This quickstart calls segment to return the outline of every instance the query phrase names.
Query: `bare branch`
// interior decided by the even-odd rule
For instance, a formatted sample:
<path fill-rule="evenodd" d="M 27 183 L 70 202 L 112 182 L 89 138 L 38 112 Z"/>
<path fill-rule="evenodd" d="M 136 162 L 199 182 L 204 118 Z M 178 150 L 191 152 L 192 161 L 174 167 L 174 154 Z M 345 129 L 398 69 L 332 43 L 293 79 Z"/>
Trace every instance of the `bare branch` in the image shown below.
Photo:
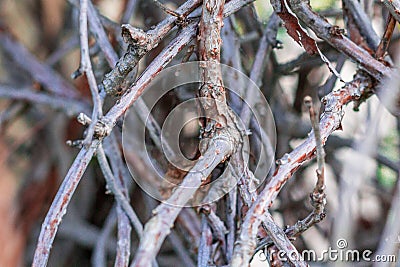
<path fill-rule="evenodd" d="M 130 178 L 127 170 L 122 160 L 122 156 L 117 143 L 116 139 L 115 134 L 113 134 L 104 141 L 105 150 L 108 157 L 110 161 L 114 174 L 116 174 L 114 181 L 116 182 L 116 186 L 120 188 L 120 191 L 124 194 L 124 198 L 129 202 L 129 188 L 126 184 L 129 178 Z M 117 207 L 118 231 L 118 240 L 117 253 L 115 261 L 115 266 L 128 266 L 129 264 L 130 251 L 131 241 L 131 226 L 129 222 L 129 216 L 124 212 L 124 208 L 119 204 Z M 153 265 L 157 267 L 157 264 Z"/>
<path fill-rule="evenodd" d="M 109 190 L 113 193 L 116 199 L 118 204 L 121 206 L 131 222 L 139 236 L 141 236 L 143 232 L 143 227 L 139 219 L 121 190 L 119 187 L 109 166 L 103 149 L 100 144 L 97 151 L 97 156 L 99 163 L 104 175 L 107 182 L 107 186 Z"/>
<path fill-rule="evenodd" d="M 227 240 L 227 259 L 228 263 L 232 261 L 231 260 L 233 253 L 234 246 L 236 235 L 236 219 L 237 207 L 236 209 L 237 201 L 237 187 L 235 187 L 228 193 L 227 208 L 227 225 L 228 229 Z"/>
<path fill-rule="evenodd" d="M 99 140 L 93 140 L 91 146 L 82 148 L 68 172 L 55 197 L 43 223 L 39 237 L 32 265 L 34 267 L 46 266 L 50 252 L 58 227 L 61 222 L 63 216 L 65 215 L 67 207 L 80 180 L 100 142 Z"/>
<path fill-rule="evenodd" d="M 118 226 L 118 234 L 117 253 L 114 266 L 117 267 L 121 266 L 126 267 L 130 266 L 129 265 L 130 254 L 131 240 L 130 235 L 131 237 L 131 226 L 130 226 L 128 217 L 120 204 L 117 206 Z"/>
<path fill-rule="evenodd" d="M 383 2 L 388 9 L 390 13 L 396 20 L 396 21 L 400 22 L 400 1 L 398 0 L 383 0 Z"/>
<path fill-rule="evenodd" d="M 80 152 L 76 158 L 64 180 L 50 209 L 46 216 L 45 220 L 42 227 L 34 257 L 33 266 L 45 266 L 47 262 L 50 250 L 58 227 L 65 212 L 71 197 L 85 170 L 97 147 L 100 143 L 100 139 L 93 139 L 89 148 L 82 148 Z M 172 42 L 152 63 L 144 72 L 135 85 L 131 92 L 125 95 L 118 104 L 115 105 L 103 118 L 107 123 L 103 124 L 109 126 L 108 130 L 111 131 L 111 127 L 115 124 L 117 120 L 139 96 L 155 75 L 165 67 L 168 63 L 180 50 L 185 45 L 194 37 L 194 32 L 195 24 L 191 27 L 187 27 L 182 33 L 182 37 L 177 37 L 175 42 Z M 65 203 L 62 199 L 66 196 Z"/>
<path fill-rule="evenodd" d="M 128 74 L 137 64 L 141 58 L 151 50 L 156 47 L 161 40 L 165 38 L 169 31 L 174 28 L 175 25 L 178 18 L 174 16 L 169 16 L 152 29 L 146 32 L 126 24 L 122 25 L 122 33 L 124 37 L 129 44 L 128 50 L 123 57 L 122 56 L 114 69 L 106 75 L 102 82 L 105 91 L 109 94 L 115 94 L 120 93 L 119 89 L 122 82 Z M 254 1 L 254 0 L 234 0 L 227 3 L 222 16 L 226 17 L 234 13 L 242 7 Z M 202 1 L 198 0 L 192 0 L 186 2 L 179 8 L 175 11 L 182 17 L 186 17 L 200 5 Z M 189 21 L 188 25 L 184 28 L 180 34 L 181 38 L 184 31 L 187 32 L 186 27 L 189 27 L 197 28 L 198 21 L 195 18 L 193 21 Z M 198 16 L 198 13 L 194 12 L 193 16 Z"/>
<path fill-rule="evenodd" d="M 114 69 L 106 75 L 102 82 L 105 91 L 109 94 L 115 94 L 119 92 L 119 88 L 126 77 L 133 69 L 144 55 L 158 45 L 158 44 L 168 33 L 175 25 L 175 23 L 178 18 L 174 16 L 169 16 L 155 27 L 146 32 L 140 29 L 138 29 L 126 24 L 122 25 L 122 34 L 124 38 L 129 44 L 128 50 L 124 56 L 120 58 Z M 184 3 L 176 12 L 181 16 L 185 17 L 201 4 L 201 0 L 192 0 Z"/>
<path fill-rule="evenodd" d="M 293 11 L 297 16 L 301 20 L 313 30 L 318 37 L 324 40 L 338 50 L 357 62 L 373 77 L 378 80 L 380 80 L 385 76 L 390 75 L 391 69 L 375 59 L 366 51 L 355 44 L 342 34 L 342 31 L 336 26 L 331 25 L 328 21 L 324 19 L 314 12 L 309 5 L 308 1 L 300 0 L 288 0 L 289 3 Z M 276 2 L 276 0 L 271 0 L 271 3 Z"/>
<path fill-rule="evenodd" d="M 395 28 L 396 21 L 392 15 L 390 13 L 389 15 L 383 36 L 376 50 L 375 57 L 378 59 L 380 59 L 384 57 L 389 45 L 393 32 Z"/>
<path fill-rule="evenodd" d="M 202 157 L 200 157 L 196 164 L 189 172 L 184 179 L 179 187 L 175 189 L 170 197 L 166 202 L 161 204 L 153 211 L 154 215 L 146 224 L 140 243 L 140 244 L 131 267 L 138 266 L 148 266 L 150 262 L 154 259 L 175 220 L 182 208 L 193 195 L 201 185 L 204 180 L 208 177 L 214 168 L 232 152 L 232 147 L 228 139 L 221 136 L 218 136 L 210 142 L 208 149 Z"/>
<path fill-rule="evenodd" d="M 80 14 L 79 18 L 80 24 L 79 24 L 81 55 L 81 60 L 80 64 L 79 71 L 85 73 L 87 78 L 93 101 L 93 105 L 92 120 L 94 123 L 89 126 L 87 135 L 84 140 L 83 144 L 87 146 L 90 145 L 93 135 L 97 121 L 101 118 L 103 114 L 102 109 L 102 100 L 99 94 L 99 92 L 93 71 L 92 70 L 92 65 L 90 59 L 89 52 L 88 37 L 87 22 L 87 18 L 88 0 L 80 0 Z"/>
<path fill-rule="evenodd" d="M 212 246 L 212 235 L 211 230 L 207 222 L 205 215 L 203 213 L 202 217 L 201 232 L 202 233 L 199 246 L 198 259 L 198 266 L 208 266 L 210 263 L 211 254 Z"/>
<path fill-rule="evenodd" d="M 254 240 L 257 230 L 261 223 L 262 214 L 266 213 L 285 183 L 299 167 L 307 161 L 313 158 L 316 147 L 314 136 L 311 135 L 300 145 L 290 153 L 285 155 L 285 158 L 278 167 L 270 181 L 260 194 L 255 202 L 251 206 L 243 222 L 237 245 L 235 246 L 233 262 L 240 266 L 240 263 L 247 264 L 249 261 L 253 252 L 255 242 L 248 242 L 249 240 Z M 321 117 L 320 127 L 321 133 L 321 140 L 323 144 L 330 134 L 339 127 L 343 114 L 342 109 L 344 105 L 359 98 L 361 94 L 371 86 L 371 80 L 365 76 L 365 74 L 359 73 L 352 82 L 347 84 L 342 88 L 329 94 L 323 99 L 325 106 L 325 110 Z"/>

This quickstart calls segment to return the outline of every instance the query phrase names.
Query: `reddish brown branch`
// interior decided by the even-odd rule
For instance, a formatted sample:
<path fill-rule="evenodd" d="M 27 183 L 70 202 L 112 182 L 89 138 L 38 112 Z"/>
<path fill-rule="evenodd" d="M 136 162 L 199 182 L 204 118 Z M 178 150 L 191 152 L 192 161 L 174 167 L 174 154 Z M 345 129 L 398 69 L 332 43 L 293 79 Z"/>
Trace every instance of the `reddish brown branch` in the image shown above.
<path fill-rule="evenodd" d="M 316 145 L 314 136 L 311 135 L 300 145 L 290 153 L 285 156 L 284 164 L 279 165 L 271 180 L 260 194 L 255 202 L 250 208 L 244 220 L 237 244 L 234 250 L 234 260 L 237 267 L 248 263 L 251 257 L 255 247 L 253 247 L 256 236 L 257 230 L 262 221 L 262 215 L 266 213 L 280 191 L 287 181 L 300 166 L 315 156 Z M 360 95 L 372 85 L 371 79 L 363 73 L 359 72 L 353 81 L 347 84 L 339 90 L 334 91 L 328 95 L 323 99 L 325 106 L 325 110 L 321 117 L 320 127 L 321 133 L 321 140 L 323 144 L 330 134 L 339 127 L 343 116 L 342 107 L 351 101 L 359 99 Z"/>
<path fill-rule="evenodd" d="M 378 46 L 376 51 L 375 56 L 377 59 L 381 59 L 384 57 L 390 43 L 390 41 L 394 31 L 396 23 L 396 21 L 392 15 L 390 13 L 389 15 L 383 36 Z"/>

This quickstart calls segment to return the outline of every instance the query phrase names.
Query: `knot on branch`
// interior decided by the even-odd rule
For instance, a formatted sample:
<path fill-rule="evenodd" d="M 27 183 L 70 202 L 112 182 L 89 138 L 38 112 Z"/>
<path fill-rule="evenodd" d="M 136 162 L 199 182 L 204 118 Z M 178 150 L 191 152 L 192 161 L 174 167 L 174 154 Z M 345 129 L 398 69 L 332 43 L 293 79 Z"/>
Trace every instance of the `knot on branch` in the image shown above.
<path fill-rule="evenodd" d="M 325 107 L 324 116 L 327 116 L 333 113 L 340 114 L 342 116 L 343 111 L 342 110 L 343 105 L 351 101 L 354 103 L 353 110 L 358 111 L 358 106 L 374 93 L 373 89 L 375 85 L 375 80 L 373 80 L 371 76 L 364 71 L 360 70 L 354 75 L 354 79 L 350 82 L 347 83 L 341 88 L 332 92 L 324 97 L 321 100 Z"/>
<path fill-rule="evenodd" d="M 101 139 L 110 135 L 111 132 L 113 127 L 112 123 L 107 120 L 107 119 L 103 117 L 97 121 L 95 126 L 94 129 L 94 138 Z"/>
<path fill-rule="evenodd" d="M 185 27 L 189 24 L 190 20 L 185 16 L 182 14 L 176 17 L 178 18 L 175 21 L 175 25 L 176 25 L 181 28 Z"/>
<path fill-rule="evenodd" d="M 353 105 L 353 110 L 358 112 L 360 104 L 366 101 L 369 97 L 375 93 L 376 92 L 372 89 L 375 87 L 376 82 L 372 79 L 370 75 L 363 71 L 360 71 L 355 74 L 355 78 L 357 78 L 356 83 L 354 89 L 352 93 Z"/>
<path fill-rule="evenodd" d="M 343 38 L 344 33 L 345 35 L 345 30 L 336 25 L 334 25 L 329 28 L 329 34 L 333 36 L 331 37 L 341 38 L 339 39 Z"/>
<path fill-rule="evenodd" d="M 323 191 L 321 192 L 314 192 L 310 194 L 310 198 L 312 206 L 315 208 L 320 205 L 325 205 L 326 203 L 326 195 Z"/>
<path fill-rule="evenodd" d="M 140 47 L 148 51 L 152 49 L 152 44 L 151 37 L 143 30 L 132 26 L 128 24 L 123 24 L 121 27 L 122 32 L 122 36 L 125 42 L 129 44 L 131 44 L 137 47 Z"/>

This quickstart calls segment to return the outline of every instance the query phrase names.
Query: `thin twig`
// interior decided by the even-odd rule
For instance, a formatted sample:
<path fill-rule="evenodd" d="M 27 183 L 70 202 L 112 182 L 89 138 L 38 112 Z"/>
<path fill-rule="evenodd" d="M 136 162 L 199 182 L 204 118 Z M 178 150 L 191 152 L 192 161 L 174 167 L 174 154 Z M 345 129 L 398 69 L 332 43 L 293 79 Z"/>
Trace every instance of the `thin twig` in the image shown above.
<path fill-rule="evenodd" d="M 304 100 L 305 106 L 308 108 L 314 135 L 316 145 L 317 169 L 317 182 L 312 193 L 311 192 L 310 197 L 311 203 L 313 207 L 313 211 L 304 219 L 297 222 L 294 226 L 289 228 L 285 230 L 286 235 L 290 237 L 295 237 L 302 233 L 311 227 L 315 224 L 321 222 L 325 217 L 325 209 L 326 201 L 324 176 L 325 154 L 321 138 L 320 126 L 319 121 L 319 117 L 315 107 L 312 102 L 312 98 L 308 96 Z"/>
<path fill-rule="evenodd" d="M 180 18 L 181 16 L 181 15 L 177 13 L 177 12 L 170 9 L 157 0 L 150 0 L 155 4 L 167 14 L 168 14 L 175 17 Z"/>
<path fill-rule="evenodd" d="M 105 152 L 108 157 L 110 161 L 113 172 L 116 176 L 116 183 L 115 185 L 119 187 L 125 198 L 129 201 L 129 188 L 126 184 L 129 178 L 126 176 L 129 176 L 128 171 L 122 161 L 122 156 L 117 143 L 116 138 L 116 134 L 112 134 L 111 136 L 104 141 Z M 118 243 L 116 257 L 115 262 L 115 266 L 128 266 L 129 264 L 130 251 L 131 239 L 131 227 L 128 216 L 127 216 L 120 204 L 117 207 L 118 239 Z"/>
<path fill-rule="evenodd" d="M 236 224 L 237 202 L 237 187 L 235 187 L 228 193 L 227 208 L 227 225 L 228 229 L 227 240 L 227 262 L 231 262 L 236 234 Z"/>
<path fill-rule="evenodd" d="M 264 229 L 266 229 L 268 236 L 272 239 L 274 243 L 281 251 L 285 251 L 286 255 L 290 255 L 287 259 L 295 266 L 309 266 L 304 260 L 301 255 L 296 248 L 291 242 L 288 237 L 285 233 L 274 221 L 270 213 L 267 212 L 261 215 L 260 215 L 265 225 Z M 237 267 L 241 267 L 240 263 L 241 261 L 236 258 L 232 262 L 232 266 Z"/>
<path fill-rule="evenodd" d="M 326 95 L 330 93 L 333 89 L 337 80 L 337 77 L 332 75 L 322 87 L 319 91 L 318 94 L 321 98 Z M 346 57 L 345 56 L 341 54 L 337 59 L 336 65 L 335 70 L 340 73 L 346 61 Z"/>
<path fill-rule="evenodd" d="M 99 145 L 97 152 L 97 157 L 98 161 L 107 182 L 108 191 L 109 189 L 113 193 L 118 203 L 124 210 L 139 236 L 141 236 L 143 232 L 143 227 L 139 219 L 121 190 L 118 185 L 112 172 L 107 161 L 102 145 Z"/>
<path fill-rule="evenodd" d="M 117 219 L 116 216 L 116 207 L 114 206 L 109 213 L 104 224 L 93 252 L 92 259 L 91 259 L 93 267 L 106 267 L 106 262 L 107 258 L 106 251 L 106 245 L 116 224 Z"/>
<path fill-rule="evenodd" d="M 277 46 L 277 42 L 276 37 L 279 26 L 281 22 L 280 18 L 274 12 L 270 17 L 270 18 L 259 43 L 259 47 L 257 51 L 250 75 L 250 79 L 255 82 L 257 86 L 261 86 L 261 78 L 266 66 L 271 49 Z M 245 127 L 249 127 L 251 121 L 252 115 L 251 111 L 257 104 L 260 98 L 256 96 L 257 92 L 256 90 L 247 90 L 246 92 L 245 99 L 244 99 L 247 104 L 242 105 L 242 108 L 240 113 L 240 117 Z M 268 158 L 272 160 L 275 158 L 274 151 L 272 144 L 270 139 L 262 127 L 255 127 L 255 131 L 259 132 L 260 139 L 265 147 L 267 154 Z"/>
<path fill-rule="evenodd" d="M 89 20 L 90 30 L 93 34 L 100 48 L 104 54 L 107 61 L 111 67 L 115 66 L 118 60 L 118 57 L 108 39 L 107 33 L 105 31 L 102 23 L 97 11 L 90 0 L 88 0 L 88 13 L 87 15 Z"/>
<path fill-rule="evenodd" d="M 80 4 L 79 27 L 80 38 L 81 58 L 79 71 L 85 74 L 87 78 L 92 97 L 93 103 L 92 121 L 94 122 L 88 127 L 87 134 L 83 142 L 84 145 L 86 146 L 90 145 L 93 135 L 95 131 L 95 127 L 97 122 L 103 115 L 102 108 L 102 100 L 99 94 L 99 92 L 94 74 L 92 70 L 92 65 L 90 60 L 88 40 L 88 27 L 87 23 L 88 15 L 88 0 L 80 0 Z"/>
<path fill-rule="evenodd" d="M 201 206 L 201 211 L 206 217 L 208 224 L 211 228 L 213 230 L 213 234 L 216 238 L 220 244 L 219 244 L 222 249 L 224 256 L 226 253 L 226 244 L 225 237 L 227 233 L 227 230 L 223 222 L 220 217 L 216 214 L 214 210 L 212 210 L 216 208 L 208 204 Z"/>
<path fill-rule="evenodd" d="M 208 266 L 211 257 L 212 243 L 212 235 L 211 230 L 206 219 L 206 217 L 203 213 L 202 217 L 201 226 L 201 237 L 199 246 L 198 259 L 198 266 Z"/>
<path fill-rule="evenodd" d="M 129 265 L 130 252 L 131 242 L 131 226 L 130 226 L 128 217 L 125 212 L 121 206 L 122 205 L 118 205 L 117 207 L 117 211 L 118 221 L 117 220 L 118 228 L 118 237 L 117 250 L 115 262 L 114 266 L 117 267 L 128 267 Z"/>
<path fill-rule="evenodd" d="M 319 126 L 319 118 L 318 113 L 313 105 L 312 98 L 308 96 L 304 99 L 305 106 L 308 108 L 309 112 L 315 140 L 316 146 L 316 151 L 317 163 L 318 167 L 317 172 L 318 180 L 316 186 L 314 190 L 314 194 L 321 194 L 324 190 L 324 176 L 325 154 L 321 138 L 321 134 Z"/>
<path fill-rule="evenodd" d="M 284 75 L 290 75 L 299 70 L 299 69 L 323 65 L 323 61 L 319 58 L 321 57 L 314 56 L 310 57 L 310 55 L 305 52 L 304 52 L 296 58 L 285 63 L 280 63 L 282 64 L 277 65 L 276 71 Z M 328 51 L 323 53 L 327 56 L 326 57 L 332 62 L 335 62 L 337 57 L 340 55 L 337 51 Z"/>
<path fill-rule="evenodd" d="M 46 266 L 50 252 L 58 227 L 61 222 L 62 218 L 66 212 L 66 210 L 75 190 L 95 151 L 100 142 L 99 140 L 93 140 L 91 146 L 82 148 L 68 172 L 55 197 L 43 223 L 39 237 L 32 265 L 34 267 L 39 267 Z"/>
<path fill-rule="evenodd" d="M 257 86 L 261 86 L 261 78 L 266 66 L 271 49 L 277 45 L 276 35 L 281 21 L 279 17 L 274 12 L 270 17 L 270 18 L 262 36 L 259 43 L 259 47 L 255 56 L 255 60 L 253 64 L 252 69 L 250 73 L 250 78 Z M 248 127 L 250 123 L 251 115 L 251 108 L 256 106 L 257 102 L 260 99 L 254 95 L 258 92 L 255 90 L 246 90 L 245 100 L 248 104 L 243 106 L 240 115 L 240 117 L 246 127 Z"/>
<path fill-rule="evenodd" d="M 380 59 L 384 57 L 390 43 L 391 38 L 393 34 L 395 27 L 396 21 L 392 15 L 390 13 L 389 15 L 383 36 L 376 50 L 375 57 L 378 59 Z"/>

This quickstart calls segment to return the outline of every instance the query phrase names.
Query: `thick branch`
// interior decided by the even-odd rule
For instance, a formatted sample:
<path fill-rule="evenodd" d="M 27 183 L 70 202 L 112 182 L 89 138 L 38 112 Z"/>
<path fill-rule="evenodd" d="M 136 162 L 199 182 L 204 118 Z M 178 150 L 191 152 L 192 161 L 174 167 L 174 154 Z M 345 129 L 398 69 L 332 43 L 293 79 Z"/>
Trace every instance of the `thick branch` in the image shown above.
<path fill-rule="evenodd" d="M 46 266 L 50 252 L 58 227 L 61 222 L 62 218 L 65 214 L 69 203 L 80 180 L 100 142 L 99 140 L 94 140 L 89 148 L 82 148 L 68 172 L 53 202 L 42 225 L 32 265 L 34 267 L 39 267 Z"/>

